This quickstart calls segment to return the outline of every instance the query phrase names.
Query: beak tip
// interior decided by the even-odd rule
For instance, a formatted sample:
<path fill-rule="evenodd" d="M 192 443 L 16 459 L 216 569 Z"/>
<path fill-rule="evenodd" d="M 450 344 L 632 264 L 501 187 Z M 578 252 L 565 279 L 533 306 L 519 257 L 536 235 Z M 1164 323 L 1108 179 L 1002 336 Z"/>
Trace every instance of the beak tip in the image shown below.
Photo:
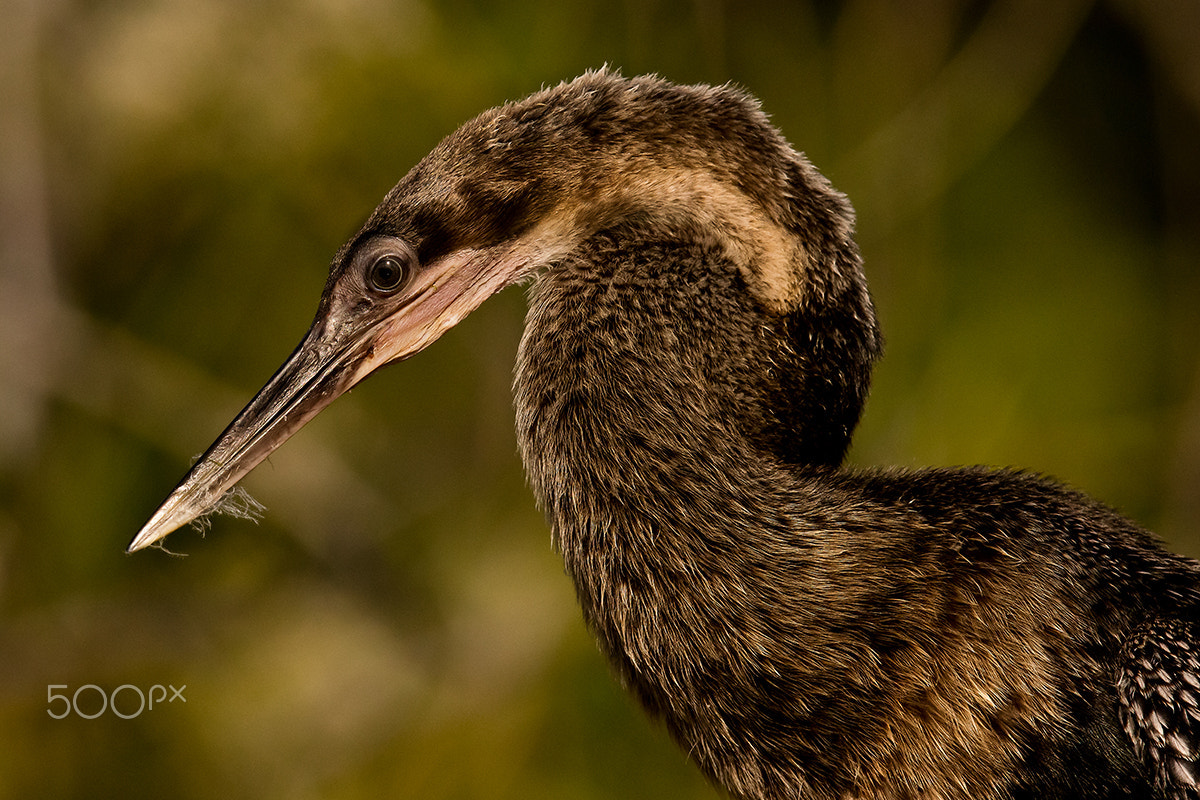
<path fill-rule="evenodd" d="M 129 544 L 125 550 L 126 554 L 132 554 L 150 545 L 151 541 L 149 537 L 145 536 L 144 532 L 140 532 Z"/>
<path fill-rule="evenodd" d="M 147 523 L 128 545 L 125 551 L 127 554 L 131 554 L 147 547 L 167 535 L 167 533 L 158 531 L 158 525 Z"/>
<path fill-rule="evenodd" d="M 150 546 L 161 540 L 190 521 L 197 515 L 181 508 L 177 491 L 159 508 L 128 545 L 125 552 L 131 554 Z"/>

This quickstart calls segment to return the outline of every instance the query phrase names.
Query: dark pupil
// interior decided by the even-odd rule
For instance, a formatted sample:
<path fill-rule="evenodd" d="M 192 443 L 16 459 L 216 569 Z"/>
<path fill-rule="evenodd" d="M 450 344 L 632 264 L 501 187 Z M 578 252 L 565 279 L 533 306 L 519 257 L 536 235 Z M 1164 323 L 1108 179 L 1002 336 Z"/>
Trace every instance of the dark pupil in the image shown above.
<path fill-rule="evenodd" d="M 396 288 L 401 282 L 404 276 L 404 269 L 400 261 L 393 256 L 386 256 L 376 261 L 372 268 L 371 277 L 372 286 L 380 290 L 391 290 Z"/>

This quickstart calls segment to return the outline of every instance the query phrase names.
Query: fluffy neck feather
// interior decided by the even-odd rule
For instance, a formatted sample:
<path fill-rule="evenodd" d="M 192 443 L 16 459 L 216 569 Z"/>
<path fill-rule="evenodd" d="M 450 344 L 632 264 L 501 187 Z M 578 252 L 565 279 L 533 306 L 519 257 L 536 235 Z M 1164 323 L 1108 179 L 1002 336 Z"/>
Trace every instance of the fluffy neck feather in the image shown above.
<path fill-rule="evenodd" d="M 771 414 L 779 375 L 836 346 L 819 335 L 796 340 L 791 334 L 799 319 L 778 317 L 761 308 L 722 249 L 714 243 L 664 241 L 633 225 L 598 234 L 536 282 L 517 364 L 515 391 L 519 442 L 533 489 L 550 520 L 588 621 L 619 670 L 651 711 L 659 712 L 704 767 L 715 774 L 730 762 L 716 750 L 757 747 L 726 728 L 733 696 L 713 691 L 710 680 L 725 673 L 731 684 L 769 679 L 775 642 L 824 625 L 808 614 L 832 615 L 820 587 L 839 594 L 840 608 L 854 610 L 833 571 L 842 568 L 834 558 L 806 555 L 794 539 L 794 520 L 784 515 L 799 491 L 785 461 L 806 449 L 802 437 L 782 440 L 775 428 L 795 422 Z M 774 629 L 768 606 L 783 604 L 764 595 L 783 565 L 791 579 L 811 585 L 811 603 L 796 606 L 784 629 Z M 829 445 L 827 435 L 812 470 L 825 471 L 844 451 L 863 387 L 838 387 L 850 421 Z M 718 776 L 729 787 L 743 786 L 752 794 L 773 779 L 744 759 L 736 770 Z M 731 667 L 762 674 L 728 676 Z M 813 698 L 829 690 L 812 686 Z M 840 372 L 850 376 L 865 365 Z"/>

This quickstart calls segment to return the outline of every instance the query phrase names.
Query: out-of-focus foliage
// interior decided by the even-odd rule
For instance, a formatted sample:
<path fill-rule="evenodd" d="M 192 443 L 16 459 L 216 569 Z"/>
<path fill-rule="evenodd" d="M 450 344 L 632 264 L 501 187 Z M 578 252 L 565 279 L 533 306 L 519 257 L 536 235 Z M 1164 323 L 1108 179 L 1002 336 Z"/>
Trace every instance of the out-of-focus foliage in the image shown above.
<path fill-rule="evenodd" d="M 125 0 L 105 2 L 3 0 L 0 37 L 0 797 L 696 798 L 717 796 L 613 682 L 581 623 L 570 587 L 524 486 L 511 432 L 508 385 L 524 304 L 517 289 L 497 297 L 419 358 L 374 378 L 333 407 L 244 482 L 270 508 L 261 525 L 217 519 L 207 540 L 181 531 L 169 543 L 189 558 L 122 554 L 124 545 L 190 463 L 297 342 L 312 315 L 329 258 L 388 188 L 441 137 L 477 111 L 602 64 L 682 81 L 737 82 L 757 94 L 780 127 L 857 205 L 862 246 L 889 344 L 852 458 L 857 464 L 1014 464 L 1053 474 L 1118 506 L 1188 553 L 1200 553 L 1200 146 L 1200 6 L 1190 2 L 796 2 L 499 0 Z M 121 686 L 186 685 L 185 698 L 138 714 L 132 689 L 117 693 L 123 714 L 52 719 L 47 696 L 93 683 L 109 694 Z M 84 714 L 99 708 L 98 689 L 78 695 Z"/>

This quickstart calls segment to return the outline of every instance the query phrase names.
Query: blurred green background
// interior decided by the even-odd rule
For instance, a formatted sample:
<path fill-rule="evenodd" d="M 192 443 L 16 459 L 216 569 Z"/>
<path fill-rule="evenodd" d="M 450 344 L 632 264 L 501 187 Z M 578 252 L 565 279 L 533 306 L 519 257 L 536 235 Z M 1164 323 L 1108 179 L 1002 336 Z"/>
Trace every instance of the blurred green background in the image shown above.
<path fill-rule="evenodd" d="M 856 464 L 1015 464 L 1055 475 L 1117 506 L 1187 553 L 1200 555 L 1200 5 L 1193 1 L 856 2 L 487 0 L 126 0 L 0 0 L 0 772 L 0 797 L 365 798 L 717 798 L 614 681 L 583 627 L 571 588 L 525 487 L 511 429 L 509 377 L 525 304 L 519 289 L 502 293 L 420 357 L 375 377 L 336 404 L 244 482 L 269 509 L 261 524 L 217 518 L 206 540 L 184 530 L 168 542 L 187 559 L 122 549 L 191 462 L 285 357 L 308 327 L 331 255 L 397 179 L 444 135 L 478 111 L 603 64 L 689 83 L 735 81 L 759 96 L 777 124 L 857 204 L 860 239 L 889 346 L 851 458 Z M 77 695 L 85 715 L 119 687 L 185 686 L 185 699 L 138 713 L 135 689 L 118 691 L 118 716 L 50 718 L 49 691 Z"/>

